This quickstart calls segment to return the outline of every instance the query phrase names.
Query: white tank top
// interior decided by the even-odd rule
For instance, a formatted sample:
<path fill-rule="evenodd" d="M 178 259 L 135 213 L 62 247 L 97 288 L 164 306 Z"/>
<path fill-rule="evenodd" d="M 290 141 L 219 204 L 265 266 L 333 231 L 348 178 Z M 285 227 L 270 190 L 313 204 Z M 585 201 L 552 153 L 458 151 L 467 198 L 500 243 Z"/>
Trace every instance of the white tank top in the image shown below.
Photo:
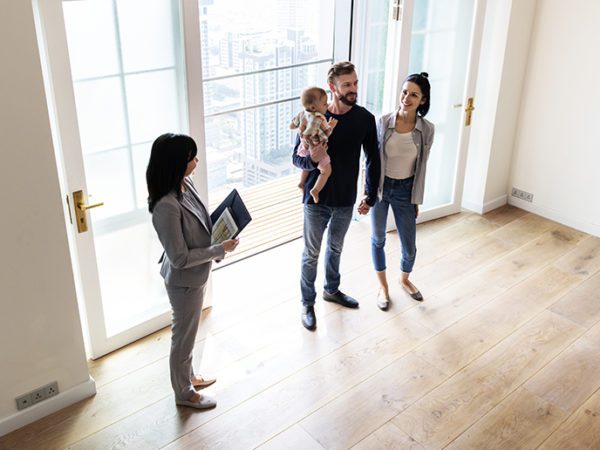
<path fill-rule="evenodd" d="M 408 178 L 414 175 L 417 155 L 417 148 L 412 137 L 412 132 L 404 133 L 399 133 L 394 130 L 385 144 L 384 152 L 386 157 L 385 172 L 385 176 L 395 179 L 403 179 Z"/>

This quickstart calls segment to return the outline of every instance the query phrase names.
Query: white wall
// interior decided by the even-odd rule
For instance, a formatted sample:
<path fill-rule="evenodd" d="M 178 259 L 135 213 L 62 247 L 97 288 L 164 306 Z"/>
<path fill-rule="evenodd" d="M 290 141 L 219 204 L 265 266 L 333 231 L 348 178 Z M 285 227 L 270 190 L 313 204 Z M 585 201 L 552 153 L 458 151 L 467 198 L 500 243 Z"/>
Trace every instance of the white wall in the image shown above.
<path fill-rule="evenodd" d="M 2 268 L 0 272 L 0 353 L 1 357 L 0 384 L 0 435 L 94 393 L 95 388 L 88 372 L 69 253 L 62 201 L 60 192 L 35 32 L 31 1 L 3 0 L 0 4 L 0 60 L 2 64 L 0 84 L 0 129 L 2 162 L 0 166 L 0 202 L 2 209 L 0 220 L 0 246 L 2 254 Z M 17 413 L 14 397 L 51 382 L 57 380 L 61 394 Z"/>
<path fill-rule="evenodd" d="M 473 118 L 463 197 L 463 206 L 479 213 L 484 213 L 506 203 L 509 184 L 511 162 L 517 127 L 523 87 L 523 81 L 527 68 L 527 62 L 532 24 L 534 20 L 536 0 L 488 0 L 482 40 L 480 67 L 478 71 Z"/>
<path fill-rule="evenodd" d="M 522 98 L 518 131 L 513 158 L 511 185 L 534 194 L 533 204 L 510 197 L 510 202 L 525 209 L 593 234 L 600 236 L 600 34 L 598 27 L 600 16 L 600 2 L 593 0 L 542 0 L 537 3 L 536 20 L 533 28 L 530 54 Z"/>

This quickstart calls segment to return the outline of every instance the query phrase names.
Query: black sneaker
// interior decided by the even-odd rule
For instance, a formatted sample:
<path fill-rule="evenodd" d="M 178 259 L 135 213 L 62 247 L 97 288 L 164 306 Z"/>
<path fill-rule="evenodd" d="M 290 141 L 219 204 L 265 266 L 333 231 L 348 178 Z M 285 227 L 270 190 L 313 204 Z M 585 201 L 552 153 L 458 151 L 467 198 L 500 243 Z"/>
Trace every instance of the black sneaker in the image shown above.
<path fill-rule="evenodd" d="M 359 303 L 355 299 L 345 294 L 338 290 L 337 292 L 331 294 L 325 291 L 323 293 L 323 298 L 325 301 L 332 302 L 339 304 L 342 306 L 350 308 L 359 308 Z"/>
<path fill-rule="evenodd" d="M 312 331 L 316 329 L 316 318 L 314 310 L 314 306 L 303 306 L 302 311 L 302 315 L 301 317 L 303 326 L 307 329 Z"/>

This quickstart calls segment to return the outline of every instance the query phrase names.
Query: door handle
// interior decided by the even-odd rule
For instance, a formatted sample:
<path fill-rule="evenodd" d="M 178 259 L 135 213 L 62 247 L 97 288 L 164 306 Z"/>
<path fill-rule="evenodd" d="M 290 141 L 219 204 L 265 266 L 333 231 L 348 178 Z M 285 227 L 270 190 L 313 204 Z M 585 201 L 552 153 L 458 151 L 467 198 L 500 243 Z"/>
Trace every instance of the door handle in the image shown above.
<path fill-rule="evenodd" d="M 474 98 L 470 97 L 467 102 L 467 106 L 465 109 L 465 114 L 466 112 L 465 119 L 465 126 L 470 126 L 471 122 L 472 111 L 476 108 L 473 105 Z"/>
<path fill-rule="evenodd" d="M 96 208 L 104 205 L 104 202 L 100 202 L 89 204 L 85 204 L 85 200 L 84 195 L 82 190 L 73 192 L 73 200 L 78 231 L 80 233 L 86 232 L 88 230 L 87 217 L 86 211 L 90 209 Z"/>

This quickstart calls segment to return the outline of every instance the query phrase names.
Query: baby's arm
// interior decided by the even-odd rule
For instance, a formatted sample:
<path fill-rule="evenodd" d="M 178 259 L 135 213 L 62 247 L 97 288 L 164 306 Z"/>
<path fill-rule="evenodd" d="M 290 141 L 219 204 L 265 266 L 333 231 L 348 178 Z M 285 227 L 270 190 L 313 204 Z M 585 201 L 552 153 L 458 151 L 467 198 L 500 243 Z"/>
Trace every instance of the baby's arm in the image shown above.
<path fill-rule="evenodd" d="M 293 118 L 295 119 L 292 119 L 291 123 L 289 124 L 289 128 L 290 130 L 294 130 L 298 128 L 299 126 L 300 125 L 298 119 L 297 121 L 297 117 Z"/>
<path fill-rule="evenodd" d="M 335 118 L 331 117 L 327 122 L 324 117 L 322 121 L 321 120 L 321 125 L 320 127 L 323 132 L 328 137 L 330 136 L 338 122 Z"/>

